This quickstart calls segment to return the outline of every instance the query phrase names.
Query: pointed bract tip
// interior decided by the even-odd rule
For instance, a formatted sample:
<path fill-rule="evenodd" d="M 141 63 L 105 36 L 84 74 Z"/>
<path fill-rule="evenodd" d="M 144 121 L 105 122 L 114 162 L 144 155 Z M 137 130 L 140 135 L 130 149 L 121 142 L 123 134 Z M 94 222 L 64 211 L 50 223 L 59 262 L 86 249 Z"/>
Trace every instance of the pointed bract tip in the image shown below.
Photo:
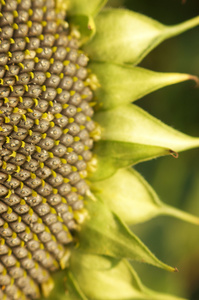
<path fill-rule="evenodd" d="M 178 152 L 171 150 L 169 150 L 170 155 L 177 159 L 179 156 Z"/>
<path fill-rule="evenodd" d="M 195 81 L 195 88 L 198 88 L 199 86 L 199 77 L 189 74 L 188 77 L 187 81 L 188 80 L 192 80 Z"/>
<path fill-rule="evenodd" d="M 174 272 L 179 272 L 178 268 L 176 266 L 174 269 Z"/>

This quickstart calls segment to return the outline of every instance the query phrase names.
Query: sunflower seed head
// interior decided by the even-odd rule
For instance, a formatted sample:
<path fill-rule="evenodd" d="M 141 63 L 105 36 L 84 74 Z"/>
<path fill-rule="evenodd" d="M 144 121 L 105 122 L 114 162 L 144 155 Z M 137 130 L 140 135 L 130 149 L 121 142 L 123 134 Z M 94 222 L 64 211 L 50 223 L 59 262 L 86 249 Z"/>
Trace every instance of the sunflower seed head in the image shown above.
<path fill-rule="evenodd" d="M 56 8 L 54 0 L 0 0 L 0 157 L 0 299 L 37 299 L 40 294 L 40 285 L 49 282 L 49 273 L 63 266 L 63 262 L 68 255 L 65 246 L 71 243 L 73 239 L 73 232 L 77 224 L 74 212 L 81 211 L 83 207 L 83 197 L 88 188 L 84 179 L 86 175 L 87 163 L 91 158 L 93 141 L 90 133 L 94 130 L 95 126 L 91 118 L 94 112 L 88 102 L 92 99 L 92 93 L 86 81 L 88 57 L 78 49 L 78 41 L 72 35 L 64 14 Z"/>

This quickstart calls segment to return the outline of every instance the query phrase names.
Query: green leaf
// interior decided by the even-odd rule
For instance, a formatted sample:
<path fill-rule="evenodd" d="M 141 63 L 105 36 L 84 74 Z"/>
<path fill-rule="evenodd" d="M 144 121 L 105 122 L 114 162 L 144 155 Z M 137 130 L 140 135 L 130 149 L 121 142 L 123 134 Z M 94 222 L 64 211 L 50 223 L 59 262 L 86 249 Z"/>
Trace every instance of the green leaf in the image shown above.
<path fill-rule="evenodd" d="M 101 12 L 96 19 L 96 34 L 92 40 L 84 47 L 84 49 L 92 60 L 97 61 L 105 61 L 117 63 L 130 63 L 137 64 L 154 48 L 164 40 L 171 37 L 179 34 L 199 24 L 199 17 L 195 18 L 176 26 L 165 26 L 158 22 L 141 14 L 126 10 L 118 9 L 108 9 Z"/>
<path fill-rule="evenodd" d="M 93 1 L 87 0 L 80 0 L 82 1 L 76 0 L 70 0 L 69 3 L 69 15 L 78 15 L 95 16 L 100 11 L 105 4 L 106 4 L 107 0 L 91 0 Z"/>
<path fill-rule="evenodd" d="M 94 21 L 92 16 L 82 15 L 77 15 L 70 17 L 70 25 L 71 27 L 75 26 L 75 28 L 79 31 L 80 35 L 79 41 L 80 45 L 86 43 L 95 33 L 96 29 Z"/>
<path fill-rule="evenodd" d="M 56 273 L 53 277 L 54 281 L 54 288 L 48 297 L 43 297 L 39 300 L 88 300 L 81 290 L 77 282 L 74 277 L 70 271 L 65 269 L 65 270 L 57 272 Z"/>
<path fill-rule="evenodd" d="M 199 146 L 199 138 L 194 138 L 177 131 L 170 127 L 166 125 L 143 110 L 135 105 L 129 105 L 121 106 L 108 111 L 99 112 L 95 114 L 95 120 L 101 125 L 102 129 L 102 139 L 107 140 L 130 142 L 147 145 L 152 145 L 161 147 L 171 149 L 176 152 L 181 151 Z"/>
<path fill-rule="evenodd" d="M 95 144 L 95 147 L 93 151 L 97 156 L 97 167 L 95 171 L 90 174 L 89 180 L 93 181 L 97 181 L 102 180 L 111 176 L 120 168 L 131 166 L 140 162 L 155 158 L 161 156 L 171 154 L 170 150 L 161 147 L 131 143 L 116 141 L 105 141 L 101 140 Z"/>
<path fill-rule="evenodd" d="M 80 250 L 93 254 L 105 255 L 110 256 L 117 258 L 128 258 L 134 260 L 151 264 L 158 267 L 166 270 L 175 272 L 177 270 L 163 263 L 156 258 L 150 251 L 122 222 L 117 215 L 111 212 L 107 206 L 103 203 L 99 201 L 93 201 L 89 199 L 87 206 L 86 206 L 91 217 L 82 227 L 82 230 L 80 234 Z"/>
<path fill-rule="evenodd" d="M 114 258 L 104 256 L 92 255 L 78 251 L 75 251 L 71 259 L 71 268 L 73 273 L 77 279 L 82 289 L 86 295 L 88 295 L 89 299 L 98 300 L 134 300 L 132 299 L 139 300 L 183 300 L 183 299 L 168 295 L 160 293 L 150 290 L 143 285 L 138 277 L 136 273 L 127 261 L 123 260 L 118 260 Z"/>
<path fill-rule="evenodd" d="M 159 198 L 155 192 L 152 188 L 138 172 L 131 168 L 132 169 L 124 169 L 118 170 L 116 174 L 110 178 L 96 183 L 92 183 L 92 188 L 96 196 L 105 202 L 113 212 L 120 216 L 121 220 L 128 224 L 135 224 L 146 221 L 156 216 L 161 215 L 166 215 L 173 216 L 182 220 L 195 224 L 199 225 L 199 218 L 196 217 L 172 207 L 168 206 L 161 202 Z"/>
<path fill-rule="evenodd" d="M 83 293 L 78 283 L 75 279 L 73 275 L 70 271 L 67 271 L 66 274 L 66 284 L 67 292 L 65 297 L 64 300 L 87 300 L 87 298 Z M 54 297 L 53 300 L 55 299 Z"/>
<path fill-rule="evenodd" d="M 128 65 L 116 65 L 109 63 L 104 63 L 90 62 L 89 67 L 99 80 L 100 88 L 96 89 L 95 94 L 96 98 L 101 109 L 109 109 L 119 105 L 123 105 L 129 103 L 138 99 L 151 92 L 166 86 L 187 80 L 191 79 L 195 79 L 197 81 L 196 77 L 187 74 L 169 73 L 162 73 L 154 72 L 141 68 Z"/>

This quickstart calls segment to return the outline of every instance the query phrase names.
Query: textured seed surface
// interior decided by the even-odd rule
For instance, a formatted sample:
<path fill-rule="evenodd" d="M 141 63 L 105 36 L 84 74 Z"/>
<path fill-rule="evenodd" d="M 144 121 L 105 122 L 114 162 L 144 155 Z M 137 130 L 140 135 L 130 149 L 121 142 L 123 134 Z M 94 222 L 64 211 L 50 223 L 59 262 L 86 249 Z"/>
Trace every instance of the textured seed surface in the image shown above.
<path fill-rule="evenodd" d="M 49 281 L 49 274 L 59 268 L 66 252 L 66 247 L 73 241 L 73 232 L 77 226 L 76 213 L 83 208 L 83 197 L 88 188 L 85 182 L 87 163 L 91 158 L 91 150 L 93 141 L 89 134 L 94 130 L 94 124 L 91 119 L 93 111 L 89 102 L 92 98 L 92 92 L 86 83 L 88 58 L 78 48 L 78 42 L 71 32 L 63 13 L 56 10 L 55 0 L 0 0 L 0 7 L 0 299 L 37 299 L 40 295 L 40 285 Z"/>

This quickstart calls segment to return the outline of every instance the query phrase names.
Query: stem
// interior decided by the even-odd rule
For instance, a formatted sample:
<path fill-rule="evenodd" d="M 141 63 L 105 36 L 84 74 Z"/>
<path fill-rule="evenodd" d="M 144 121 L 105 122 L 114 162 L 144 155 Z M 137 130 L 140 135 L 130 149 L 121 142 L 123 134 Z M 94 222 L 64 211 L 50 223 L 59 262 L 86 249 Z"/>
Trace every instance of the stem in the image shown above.
<path fill-rule="evenodd" d="M 186 31 L 199 25 L 199 16 L 195 17 L 187 21 L 181 23 L 177 25 L 171 26 L 167 26 L 166 35 L 166 36 L 171 37 L 177 35 Z"/>
<path fill-rule="evenodd" d="M 199 225 L 199 217 L 192 215 L 183 211 L 179 210 L 176 208 L 166 205 L 165 204 L 162 208 L 162 215 L 167 215 L 176 217 L 184 221 L 197 225 Z"/>

